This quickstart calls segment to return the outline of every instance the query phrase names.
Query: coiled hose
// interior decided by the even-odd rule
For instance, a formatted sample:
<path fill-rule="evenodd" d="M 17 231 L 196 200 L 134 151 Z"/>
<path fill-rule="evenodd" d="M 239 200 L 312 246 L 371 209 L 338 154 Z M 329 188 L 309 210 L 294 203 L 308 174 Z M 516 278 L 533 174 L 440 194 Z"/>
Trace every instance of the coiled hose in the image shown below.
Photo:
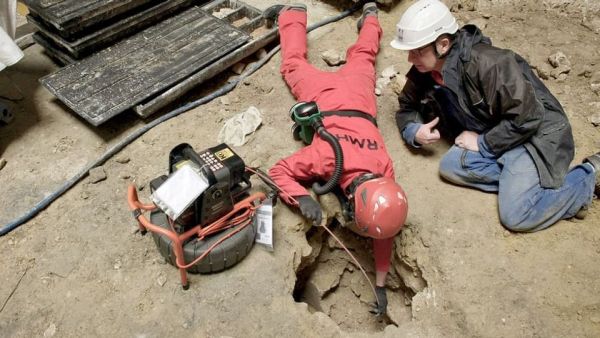
<path fill-rule="evenodd" d="M 132 142 L 151 129 L 158 125 L 191 109 L 206 103 L 233 90 L 237 85 L 241 81 L 264 65 L 274 55 L 280 50 L 280 45 L 276 45 L 265 57 L 246 69 L 238 78 L 228 82 L 220 88 L 206 96 L 177 108 L 133 132 L 104 153 L 101 157 L 85 166 L 84 168 L 67 181 L 55 191 L 43 199 L 23 215 L 11 221 L 0 228 L 0 236 L 3 236 L 20 226 L 31 219 L 57 199 L 87 175 L 88 172 L 93 168 L 101 165 Z M 350 15 L 362 6 L 363 2 L 356 2 L 350 9 L 346 10 L 335 16 L 323 20 L 311 25 L 307 29 L 308 32 L 326 25 L 340 20 Z"/>
<path fill-rule="evenodd" d="M 343 154 L 341 146 L 337 138 L 327 131 L 322 124 L 317 128 L 317 132 L 320 137 L 330 144 L 333 149 L 335 158 L 335 166 L 334 171 L 332 175 L 328 181 L 323 185 L 321 185 L 317 182 L 313 183 L 312 188 L 317 195 L 321 195 L 325 194 L 329 192 L 337 185 L 342 174 L 343 168 Z"/>

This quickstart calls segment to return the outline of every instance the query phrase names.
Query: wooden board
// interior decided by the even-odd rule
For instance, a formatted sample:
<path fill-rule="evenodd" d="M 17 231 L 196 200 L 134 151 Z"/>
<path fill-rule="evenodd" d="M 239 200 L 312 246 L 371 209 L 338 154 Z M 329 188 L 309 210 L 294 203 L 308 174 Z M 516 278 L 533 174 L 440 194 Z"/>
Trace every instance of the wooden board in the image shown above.
<path fill-rule="evenodd" d="M 24 0 L 30 12 L 34 16 L 39 16 L 44 21 L 53 26 L 59 30 L 70 34 L 74 34 L 91 26 L 118 16 L 134 9 L 154 3 L 165 1 L 166 0 Z"/>
<path fill-rule="evenodd" d="M 146 98 L 171 86 L 245 43 L 251 38 L 248 34 L 209 14 L 197 7 L 192 7 L 182 13 L 145 30 L 80 62 L 75 63 L 41 79 L 41 83 L 69 107 L 92 124 L 96 126 L 140 102 Z"/>
<path fill-rule="evenodd" d="M 112 24 L 107 24 L 95 31 L 91 31 L 86 35 L 72 41 L 65 39 L 57 29 L 48 25 L 38 17 L 28 15 L 27 20 L 36 26 L 43 34 L 46 40 L 51 40 L 53 45 L 74 59 L 80 59 L 94 52 L 102 49 L 110 45 L 123 38 L 159 22 L 163 19 L 191 6 L 194 0 L 169 0 L 171 1 L 160 2 L 149 8 L 133 13 L 129 16 Z"/>
<path fill-rule="evenodd" d="M 146 117 L 156 112 L 177 99 L 182 95 L 221 72 L 247 57 L 274 40 L 277 36 L 278 28 L 275 26 L 269 28 L 263 16 L 261 11 L 243 2 L 236 0 L 217 0 L 209 3 L 201 8 L 212 15 L 222 19 L 251 35 L 252 39 L 240 47 L 195 73 L 187 77 L 183 80 L 165 91 L 135 106 L 134 111 L 142 117 Z"/>
<path fill-rule="evenodd" d="M 41 32 L 35 32 L 32 37 L 34 42 L 35 42 L 44 48 L 44 52 L 51 58 L 60 65 L 64 66 L 70 64 L 74 63 L 78 60 L 73 59 L 73 57 L 65 52 L 57 46 Z"/>

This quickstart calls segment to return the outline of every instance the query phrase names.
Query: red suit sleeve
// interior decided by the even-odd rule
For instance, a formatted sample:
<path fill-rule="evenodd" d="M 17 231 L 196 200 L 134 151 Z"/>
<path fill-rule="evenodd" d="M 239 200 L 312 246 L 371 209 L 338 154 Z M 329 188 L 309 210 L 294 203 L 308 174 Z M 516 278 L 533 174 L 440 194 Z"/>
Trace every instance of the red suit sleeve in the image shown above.
<path fill-rule="evenodd" d="M 375 263 L 376 271 L 381 272 L 388 272 L 390 267 L 391 257 L 394 239 L 394 237 L 390 238 L 384 239 L 373 239 L 373 247 L 375 259 Z"/>
<path fill-rule="evenodd" d="M 296 196 L 309 195 L 308 191 L 301 183 L 309 183 L 313 182 L 321 176 L 320 171 L 321 163 L 319 162 L 318 155 L 313 147 L 308 146 L 301 149 L 292 155 L 277 162 L 269 171 L 269 175 L 274 182 L 287 194 L 279 194 L 286 204 L 294 205 L 288 196 Z"/>

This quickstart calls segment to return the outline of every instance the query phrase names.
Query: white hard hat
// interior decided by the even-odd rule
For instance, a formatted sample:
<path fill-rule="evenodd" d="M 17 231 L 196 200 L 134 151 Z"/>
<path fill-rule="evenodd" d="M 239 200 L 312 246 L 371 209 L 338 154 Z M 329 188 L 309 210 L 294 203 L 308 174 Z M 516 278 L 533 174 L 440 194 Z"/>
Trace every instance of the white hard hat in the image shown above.
<path fill-rule="evenodd" d="M 434 41 L 442 34 L 454 34 L 458 29 L 458 25 L 455 18 L 450 12 L 447 6 L 439 0 L 419 0 L 408 8 L 399 21 L 396 26 L 397 37 L 391 43 L 391 47 L 402 50 L 410 50 L 420 48 Z"/>

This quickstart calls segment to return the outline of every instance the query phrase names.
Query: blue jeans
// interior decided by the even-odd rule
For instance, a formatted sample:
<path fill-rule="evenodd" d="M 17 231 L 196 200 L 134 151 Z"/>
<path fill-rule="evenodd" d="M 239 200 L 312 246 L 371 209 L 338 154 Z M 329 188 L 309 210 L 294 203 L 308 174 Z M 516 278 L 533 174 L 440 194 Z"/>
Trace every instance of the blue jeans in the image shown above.
<path fill-rule="evenodd" d="M 486 158 L 479 153 L 452 146 L 442 159 L 440 163 L 440 175 L 451 182 L 460 185 L 471 187 L 488 192 L 497 192 L 500 218 L 501 223 L 509 230 L 523 232 L 535 232 L 546 228 L 560 220 L 573 217 L 581 208 L 590 204 L 592 199 L 595 182 L 595 174 L 593 166 L 589 164 L 577 165 L 568 172 L 562 186 L 556 189 L 546 189 L 541 187 L 539 178 L 535 164 L 524 146 L 519 146 L 504 153 L 500 158 Z"/>

